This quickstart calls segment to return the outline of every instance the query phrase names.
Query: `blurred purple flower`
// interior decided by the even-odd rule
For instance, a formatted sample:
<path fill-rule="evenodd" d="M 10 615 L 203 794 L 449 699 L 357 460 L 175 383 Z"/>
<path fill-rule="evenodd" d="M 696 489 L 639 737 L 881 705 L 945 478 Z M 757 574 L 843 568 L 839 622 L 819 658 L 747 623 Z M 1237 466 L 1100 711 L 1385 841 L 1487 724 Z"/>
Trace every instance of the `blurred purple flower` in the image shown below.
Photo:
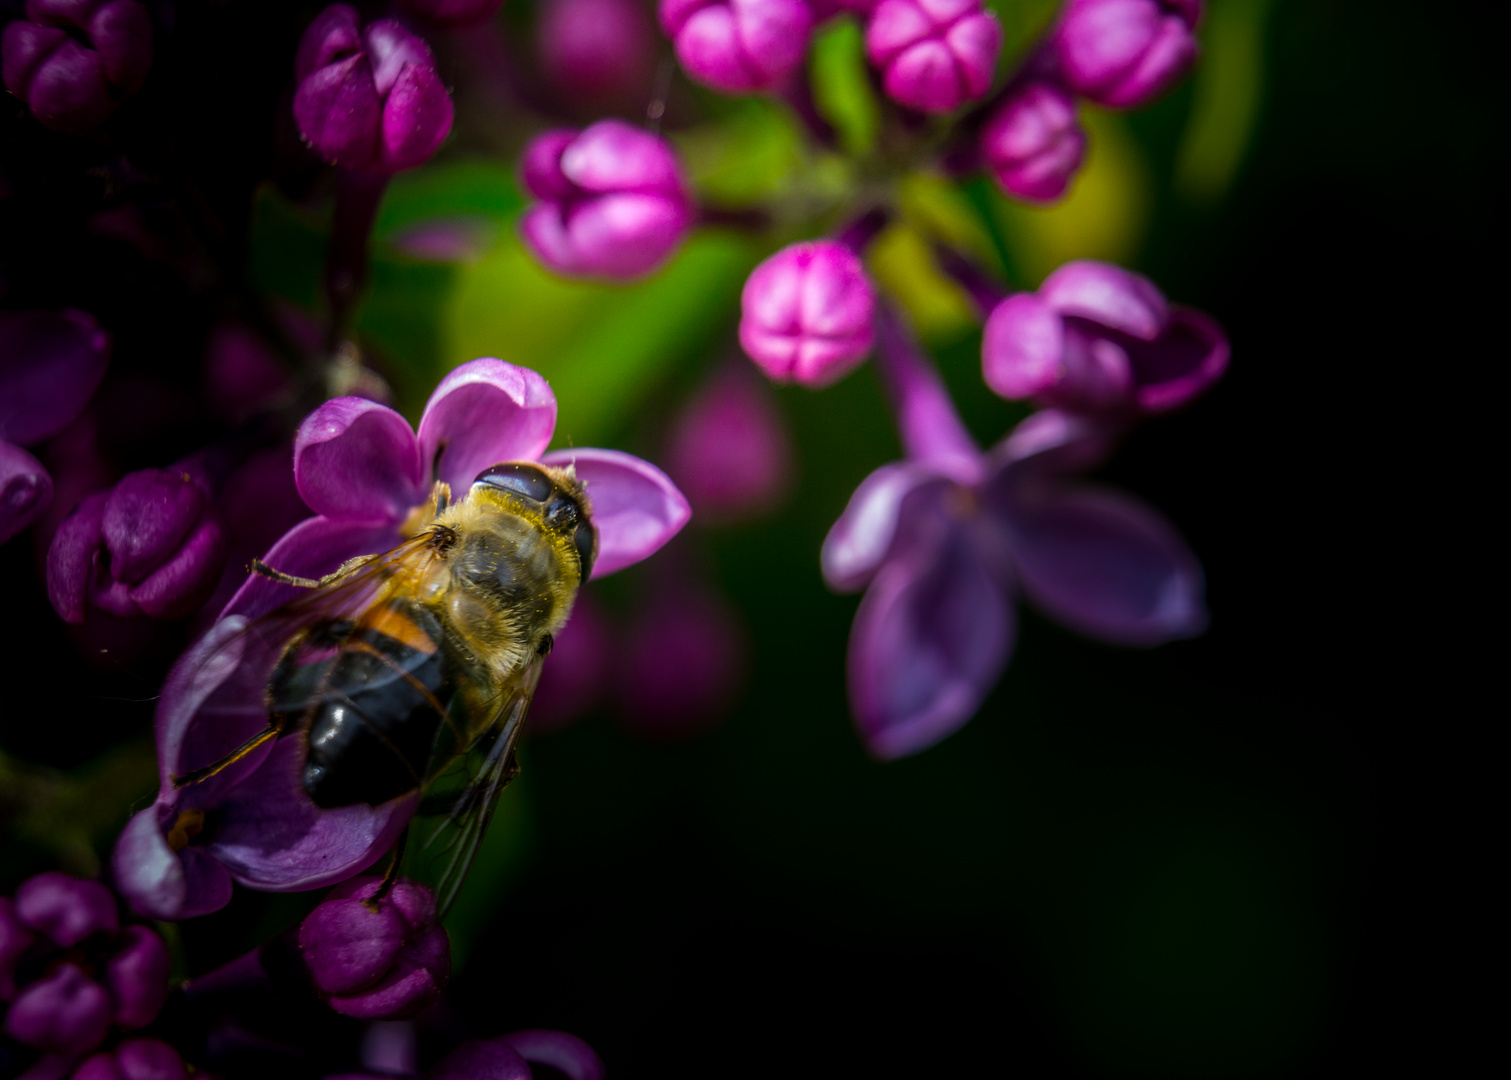
<path fill-rule="evenodd" d="M 883 71 L 883 88 L 897 102 L 926 113 L 946 113 L 985 94 L 991 86 L 1002 45 L 1002 31 L 995 14 L 983 7 L 982 0 L 880 0 L 871 13 L 865 36 L 867 54 L 873 64 Z"/>
<path fill-rule="evenodd" d="M 769 389 L 745 365 L 731 365 L 717 372 L 698 389 L 675 419 L 668 447 L 668 469 L 701 518 L 733 520 L 756 516 L 770 510 L 781 501 L 790 480 L 792 453 L 788 433 Z"/>
<path fill-rule="evenodd" d="M 1184 405 L 1212 385 L 1227 368 L 1230 349 L 1221 327 L 1200 311 L 1169 305 L 1151 280 L 1113 265 L 1094 261 L 1076 261 L 1063 265 L 1047 277 L 1036 293 L 1017 293 L 997 303 L 986 322 L 982 347 L 984 380 L 1000 396 L 1013 400 L 1030 398 L 1068 411 L 1106 413 L 1157 413 Z"/>
<path fill-rule="evenodd" d="M 477 25 L 492 19 L 502 6 L 505 0 L 400 0 L 399 6 L 412 13 L 421 17 L 427 22 L 444 29 L 457 29 Z"/>
<path fill-rule="evenodd" d="M 418 166 L 430 158 L 449 133 L 453 118 L 453 104 L 435 69 L 434 59 L 426 43 L 393 19 L 378 20 L 363 28 L 356 10 L 338 2 L 322 11 L 305 31 L 296 55 L 294 113 L 302 136 L 326 162 L 364 172 L 389 173 Z"/>
<path fill-rule="evenodd" d="M 85 133 L 104 121 L 123 99 L 140 90 L 151 64 L 154 38 L 148 9 L 133 0 L 27 0 L 26 17 L 8 23 L 0 40 L 4 85 L 27 105 L 43 126 L 70 134 Z"/>
<path fill-rule="evenodd" d="M 451 968 L 447 933 L 438 923 L 433 894 L 422 885 L 402 878 L 372 907 L 383 881 L 378 876 L 348 880 L 335 888 L 305 919 L 298 930 L 299 947 L 312 982 L 331 1007 L 344 1015 L 372 1020 L 414 1017 L 436 1003 Z"/>
<path fill-rule="evenodd" d="M 643 6 L 633 0 L 548 0 L 541 12 L 537 26 L 537 45 L 544 74 L 559 92 L 577 102 L 592 104 L 642 100 L 648 95 L 654 67 L 655 40 L 650 20 Z"/>
<path fill-rule="evenodd" d="M 549 661 L 545 664 L 528 719 L 531 731 L 536 733 L 554 731 L 565 727 L 600 703 L 612 672 L 615 644 L 613 627 L 588 589 L 579 592 L 568 623 L 555 637 Z"/>
<path fill-rule="evenodd" d="M 174 1048 L 161 1040 L 140 1038 L 126 1040 L 110 1052 L 93 1055 L 73 1072 L 71 1080 L 187 1080 L 189 1072 L 181 1057 Z"/>
<path fill-rule="evenodd" d="M 618 684 L 623 725 L 636 735 L 655 740 L 674 740 L 697 734 L 717 723 L 736 698 L 744 678 L 748 648 L 745 630 L 736 611 L 709 586 L 674 577 L 659 584 L 651 598 L 636 614 L 621 646 Z"/>
<path fill-rule="evenodd" d="M 4 1032 L 16 1041 L 54 1055 L 73 1057 L 87 1053 L 101 1043 L 112 1027 L 131 1030 L 154 1021 L 167 998 L 170 963 L 168 948 L 156 933 L 142 925 L 120 926 L 115 898 L 103 884 L 50 871 L 28 879 L 17 889 L 14 899 L 0 896 L 0 1008 L 4 1013 Z"/>
<path fill-rule="evenodd" d="M 873 754 L 887 760 L 924 750 L 960 727 L 977 711 L 1011 656 L 1016 634 L 1013 602 L 1019 590 L 1055 620 L 1103 641 L 1147 646 L 1198 633 L 1205 626 L 1201 567 L 1173 527 L 1156 511 L 1128 495 L 1074 482 L 1069 475 L 1102 461 L 1111 446 L 1110 432 L 1085 419 L 1054 411 L 1031 415 L 992 451 L 981 453 L 960 422 L 941 382 L 889 313 L 881 321 L 881 367 L 895 404 L 908 459 L 881 467 L 863 481 L 822 547 L 824 578 L 837 590 L 867 589 L 852 628 L 847 666 L 852 709 L 861 737 Z"/>
<path fill-rule="evenodd" d="M 747 354 L 776 382 L 792 381 L 813 388 L 831 384 L 860 364 L 874 344 L 875 291 L 858 257 L 848 246 L 829 239 L 790 245 L 764 261 L 750 275 L 743 289 L 739 338 Z"/>
<path fill-rule="evenodd" d="M 119 617 L 179 618 L 190 613 L 209 597 L 224 565 L 225 541 L 213 500 L 203 481 L 184 469 L 146 469 L 126 475 L 112 490 L 87 496 L 57 530 L 47 553 L 47 588 L 54 608 L 67 623 L 82 623 L 89 606 Z"/>
<path fill-rule="evenodd" d="M 252 576 L 231 599 L 220 622 L 174 666 L 159 700 L 156 721 L 161 785 L 157 802 L 133 818 L 117 843 L 113 862 L 118 887 L 133 909 L 152 917 L 178 919 L 217 910 L 229 899 L 231 879 L 267 892 L 305 890 L 340 882 L 365 869 L 391 846 L 415 809 L 412 794 L 381 803 L 320 810 L 305 796 L 298 780 L 299 739 L 277 740 L 200 783 L 175 790 L 171 777 L 213 763 L 266 726 L 266 668 L 239 662 L 245 624 L 297 595 L 295 587 Z M 690 512 L 685 499 L 660 469 L 634 456 L 611 450 L 581 449 L 543 453 L 555 429 L 557 403 L 538 373 L 487 357 L 460 366 L 444 377 L 424 409 L 417 433 L 396 411 L 362 398 L 328 401 L 307 418 L 295 439 L 294 472 L 300 495 L 317 515 L 295 526 L 265 554 L 267 563 L 289 574 L 319 578 L 354 556 L 387 550 L 403 540 L 406 519 L 429 499 L 434 480 L 445 480 L 461 498 L 479 473 L 496 462 L 538 459 L 556 467 L 573 463 L 590 496 L 599 544 L 592 577 L 604 576 L 651 555 L 684 525 Z"/>
<path fill-rule="evenodd" d="M 1071 89 L 1097 103 L 1115 108 L 1132 108 L 1145 105 L 1170 88 L 1192 68 L 1199 50 L 1194 33 L 1202 14 L 1202 0 L 1069 0 L 1050 38 L 1061 73 Z"/>
<path fill-rule="evenodd" d="M 1077 121 L 1074 99 L 1056 84 L 1032 80 L 1011 93 L 985 123 L 980 136 L 981 155 L 998 184 L 1010 195 L 1030 202 L 1051 202 L 1061 197 L 1083 161 L 1086 148 L 1086 134 Z"/>
<path fill-rule="evenodd" d="M 236 426 L 290 394 L 293 389 L 293 380 L 288 367 L 262 339 L 245 326 L 226 322 L 212 329 L 206 346 L 203 375 L 206 399 L 215 411 Z"/>
<path fill-rule="evenodd" d="M 606 1070 L 601 1060 L 584 1041 L 566 1032 L 536 1029 L 516 1032 L 492 1039 L 467 1042 L 424 1074 L 425 1080 L 532 1080 L 528 1063 L 540 1064 L 556 1070 L 571 1080 L 603 1080 Z"/>
<path fill-rule="evenodd" d="M 736 93 L 774 89 L 803 63 L 814 19 L 806 0 L 659 0 L 659 18 L 664 31 L 673 41 L 678 60 L 693 79 L 720 91 Z"/>
<path fill-rule="evenodd" d="M 58 435 L 81 414 L 103 377 L 110 357 L 110 339 L 91 316 L 77 310 L 0 312 L 0 544 L 34 523 L 49 509 L 53 494 L 53 480 L 38 460 L 22 449 Z"/>
<path fill-rule="evenodd" d="M 526 210 L 520 221 L 521 235 L 538 260 L 551 269 L 569 276 L 627 279 L 649 273 L 671 256 L 694 222 L 694 202 L 672 147 L 662 138 L 618 120 L 602 120 L 579 132 L 561 129 L 544 132 L 527 144 L 522 161 L 523 183 L 539 201 Z"/>

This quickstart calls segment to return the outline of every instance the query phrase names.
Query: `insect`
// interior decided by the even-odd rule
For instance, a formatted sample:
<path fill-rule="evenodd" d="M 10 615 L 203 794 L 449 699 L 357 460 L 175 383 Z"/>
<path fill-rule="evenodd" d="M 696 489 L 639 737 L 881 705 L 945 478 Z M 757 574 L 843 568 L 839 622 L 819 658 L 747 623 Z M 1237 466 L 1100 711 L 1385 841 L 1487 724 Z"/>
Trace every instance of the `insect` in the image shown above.
<path fill-rule="evenodd" d="M 430 501 L 411 521 L 411 538 L 388 552 L 358 557 L 320 580 L 293 577 L 258 562 L 252 568 L 267 577 L 308 591 L 248 626 L 238 646 L 239 664 L 261 682 L 268 726 L 214 764 L 173 777 L 178 787 L 203 782 L 271 740 L 298 736 L 307 744 L 299 779 L 305 795 L 322 808 L 381 803 L 418 790 L 420 808 L 391 864 L 390 879 L 406 856 L 420 878 L 435 887 L 439 911 L 445 911 L 463 880 L 503 786 L 517 773 L 514 750 L 546 656 L 592 568 L 598 542 L 589 500 L 574 471 L 531 463 L 501 463 L 481 472 L 463 499 L 453 504 L 447 484 L 437 482 Z"/>

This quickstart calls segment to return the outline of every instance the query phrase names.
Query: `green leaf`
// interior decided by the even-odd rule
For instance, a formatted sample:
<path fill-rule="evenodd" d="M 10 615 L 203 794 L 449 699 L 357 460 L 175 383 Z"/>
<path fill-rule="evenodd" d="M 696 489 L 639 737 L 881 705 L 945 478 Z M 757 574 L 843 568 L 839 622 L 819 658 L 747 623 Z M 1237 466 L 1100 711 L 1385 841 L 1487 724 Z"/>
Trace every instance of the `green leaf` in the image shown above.
<path fill-rule="evenodd" d="M 767 200 L 785 188 L 804 160 L 804 138 L 790 112 L 771 100 L 753 98 L 745 100 L 727 116 L 671 134 L 701 204 L 726 207 L 748 207 Z"/>
<path fill-rule="evenodd" d="M 881 123 L 881 112 L 867 73 L 862 32 L 853 19 L 843 17 L 818 29 L 812 40 L 810 56 L 810 78 L 815 105 L 818 111 L 835 129 L 845 150 L 853 156 L 865 156 L 874 148 Z"/>
<path fill-rule="evenodd" d="M 1177 153 L 1174 181 L 1176 191 L 1191 202 L 1212 203 L 1224 194 L 1236 175 L 1253 136 L 1264 90 L 1264 60 L 1265 40 L 1272 0 L 1230 0 L 1212 7 L 1202 31 L 1202 58 L 1194 80 L 1192 109 Z"/>

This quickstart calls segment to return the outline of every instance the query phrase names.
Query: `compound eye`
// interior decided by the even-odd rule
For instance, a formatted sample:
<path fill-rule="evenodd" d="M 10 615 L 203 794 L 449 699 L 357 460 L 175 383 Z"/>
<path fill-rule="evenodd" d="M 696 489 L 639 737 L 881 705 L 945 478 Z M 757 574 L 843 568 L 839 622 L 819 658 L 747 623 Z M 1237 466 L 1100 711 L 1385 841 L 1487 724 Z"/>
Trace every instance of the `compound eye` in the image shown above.
<path fill-rule="evenodd" d="M 492 466 L 477 477 L 473 484 L 484 484 L 538 502 L 544 502 L 550 498 L 555 487 L 553 483 L 538 466 L 525 463 L 505 463 Z"/>
<path fill-rule="evenodd" d="M 574 500 L 566 497 L 558 497 L 546 507 L 545 516 L 547 523 L 554 528 L 564 531 L 574 528 L 578 524 L 581 514 L 578 506 Z"/>
<path fill-rule="evenodd" d="M 590 577 L 596 554 L 596 535 L 592 525 L 588 523 L 582 523 L 575 531 L 574 540 L 579 556 L 581 568 L 581 582 L 585 583 Z"/>

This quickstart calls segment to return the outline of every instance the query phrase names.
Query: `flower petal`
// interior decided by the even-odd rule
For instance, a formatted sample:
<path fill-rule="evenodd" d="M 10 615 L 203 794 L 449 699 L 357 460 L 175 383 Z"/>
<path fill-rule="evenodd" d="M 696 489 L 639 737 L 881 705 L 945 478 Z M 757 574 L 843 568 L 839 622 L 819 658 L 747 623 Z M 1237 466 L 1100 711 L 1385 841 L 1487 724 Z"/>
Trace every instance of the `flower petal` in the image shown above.
<path fill-rule="evenodd" d="M 534 1029 L 514 1032 L 501 1037 L 497 1040 L 513 1048 L 530 1062 L 546 1065 L 559 1071 L 571 1080 L 602 1080 L 606 1070 L 602 1061 L 586 1042 L 574 1035 L 562 1031 Z"/>
<path fill-rule="evenodd" d="M 598 532 L 598 550 L 591 577 L 597 579 L 650 556 L 674 536 L 688 521 L 691 511 L 685 498 L 665 473 L 652 464 L 630 454 L 612 450 L 583 448 L 550 452 L 541 458 L 542 463 L 562 468 L 574 463 L 579 480 L 583 481 L 592 504 L 592 520 Z"/>
<path fill-rule="evenodd" d="M 866 584 L 885 560 L 896 548 L 904 503 L 912 493 L 927 485 L 940 491 L 947 483 L 932 469 L 911 460 L 881 466 L 863 480 L 825 539 L 821 553 L 821 564 L 824 578 L 831 588 L 840 591 L 856 591 Z M 909 518 L 919 516 L 910 509 Z"/>
<path fill-rule="evenodd" d="M 1026 594 L 1056 620 L 1089 635 L 1110 642 L 1132 645 L 1151 645 L 1200 633 L 1206 625 L 1203 575 L 1198 561 L 1173 526 L 1153 508 L 1123 493 L 1090 487 L 1074 489 L 1045 489 L 1018 500 L 1003 522 L 1011 539 L 1011 552 Z"/>
<path fill-rule="evenodd" d="M 426 1080 L 531 1080 L 532 1074 L 523 1056 L 500 1039 L 466 1041 L 449 1055 L 426 1072 Z"/>
<path fill-rule="evenodd" d="M 294 576 L 317 578 L 334 571 L 350 558 L 389 550 L 404 540 L 392 522 L 375 523 L 314 517 L 297 524 L 275 543 L 262 559 L 268 566 Z M 251 618 L 265 614 L 303 593 L 300 588 L 276 582 L 256 574 L 249 574 L 246 581 L 231 598 L 220 615 L 239 614 Z"/>
<path fill-rule="evenodd" d="M 1052 409 L 1044 409 L 1032 414 L 1020 422 L 991 452 L 995 474 L 986 487 L 988 499 L 996 499 L 1004 490 L 1003 485 L 1021 483 L 1025 478 L 1086 471 L 1106 460 L 1120 431 L 1119 426 L 1095 417 Z"/>
<path fill-rule="evenodd" d="M 112 858 L 114 884 L 132 911 L 145 917 L 172 920 L 179 920 L 210 913 L 224 907 L 231 897 L 232 887 L 230 876 L 223 866 L 203 850 L 192 846 L 175 853 L 167 842 L 161 823 L 162 807 L 160 803 L 141 811 L 132 818 L 118 840 Z"/>
<path fill-rule="evenodd" d="M 110 337 L 91 316 L 76 310 L 7 312 L 0 315 L 0 438 L 24 447 L 59 433 L 82 411 L 105 374 L 110 352 Z"/>
<path fill-rule="evenodd" d="M 849 643 L 847 669 L 851 704 L 860 736 L 875 756 L 889 760 L 923 750 L 952 733 L 972 717 L 1006 665 L 1015 638 L 1015 619 L 1009 600 L 971 549 L 965 536 L 952 528 L 910 546 L 905 555 L 887 562 L 876 575 L 858 610 Z"/>
<path fill-rule="evenodd" d="M 462 498 L 478 474 L 495 463 L 538 459 L 549 443 L 555 428 L 557 407 L 554 395 L 546 381 L 534 371 L 493 358 L 481 358 L 458 366 L 441 381 L 427 403 L 419 427 L 419 454 L 425 472 L 451 485 L 454 499 Z"/>
<path fill-rule="evenodd" d="M 400 521 L 427 496 L 418 445 L 407 421 L 394 410 L 365 398 L 345 397 L 325 402 L 301 424 L 295 440 L 295 479 L 301 497 L 312 510 L 327 517 L 359 521 Z"/>
<path fill-rule="evenodd" d="M 52 504 L 53 484 L 50 475 L 37 459 L 20 447 L 0 439 L 0 543 L 3 543 L 38 520 Z"/>
<path fill-rule="evenodd" d="M 1158 288 L 1147 278 L 1109 263 L 1090 260 L 1077 260 L 1065 264 L 1049 275 L 1041 285 L 1036 295 L 1060 314 L 1081 316 L 1147 341 L 1152 341 L 1161 333 L 1169 314 L 1168 306 Z"/>
<path fill-rule="evenodd" d="M 1158 340 L 1146 346 L 1129 350 L 1137 386 L 1137 401 L 1147 412 L 1162 412 L 1181 406 L 1202 393 L 1218 379 L 1227 368 L 1230 356 L 1229 342 L 1220 325 L 1202 312 L 1176 305 L 1171 310 L 1169 324 Z"/>

